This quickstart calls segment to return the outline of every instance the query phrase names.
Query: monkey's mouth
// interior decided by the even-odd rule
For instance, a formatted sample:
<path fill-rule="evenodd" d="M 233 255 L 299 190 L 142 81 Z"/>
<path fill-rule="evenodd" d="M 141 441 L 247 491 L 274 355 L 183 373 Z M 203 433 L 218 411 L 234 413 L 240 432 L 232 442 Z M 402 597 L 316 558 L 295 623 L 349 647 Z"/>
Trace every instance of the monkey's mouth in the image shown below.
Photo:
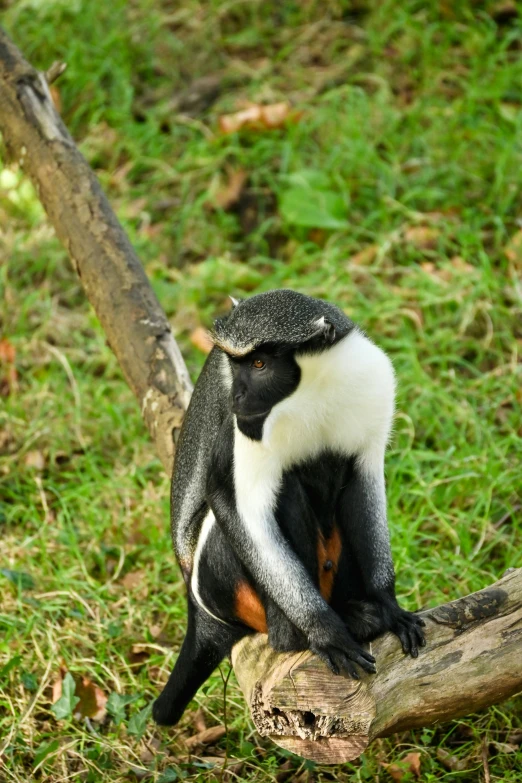
<path fill-rule="evenodd" d="M 238 419 L 244 419 L 249 420 L 258 418 L 265 417 L 270 413 L 270 409 L 259 413 L 248 414 L 244 414 L 237 411 L 233 409 L 233 413 L 235 414 Z"/>

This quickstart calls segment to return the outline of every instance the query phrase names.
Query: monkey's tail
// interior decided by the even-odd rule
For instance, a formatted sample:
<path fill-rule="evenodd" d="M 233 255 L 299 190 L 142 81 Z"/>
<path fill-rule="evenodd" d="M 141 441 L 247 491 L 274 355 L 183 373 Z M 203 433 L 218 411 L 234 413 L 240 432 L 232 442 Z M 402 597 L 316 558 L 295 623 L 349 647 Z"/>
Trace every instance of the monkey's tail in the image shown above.
<path fill-rule="evenodd" d="M 152 712 L 153 718 L 158 725 L 174 725 L 179 721 L 185 709 L 200 687 L 224 658 L 230 654 L 233 644 L 249 631 L 219 623 L 194 604 L 189 596 L 188 605 L 188 622 L 186 635 L 179 655 L 173 670 L 161 694 L 154 703 Z"/>

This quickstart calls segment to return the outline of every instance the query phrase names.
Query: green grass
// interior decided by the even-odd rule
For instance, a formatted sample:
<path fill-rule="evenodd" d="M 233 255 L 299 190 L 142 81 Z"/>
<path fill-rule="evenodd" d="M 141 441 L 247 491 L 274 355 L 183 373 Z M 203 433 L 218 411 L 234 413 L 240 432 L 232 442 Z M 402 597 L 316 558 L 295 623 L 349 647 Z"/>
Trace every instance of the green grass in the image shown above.
<path fill-rule="evenodd" d="M 106 2 L 8 1 L 2 22 L 29 59 L 42 69 L 61 58 L 70 66 L 57 84 L 65 120 L 100 179 L 138 251 L 176 333 L 194 379 L 205 357 L 190 344 L 190 332 L 227 308 L 227 297 L 286 286 L 337 302 L 392 356 L 399 380 L 398 415 L 387 463 L 392 540 L 400 598 L 407 607 L 430 606 L 485 586 L 510 566 L 521 566 L 522 249 L 509 253 L 509 243 L 520 229 L 522 150 L 522 25 L 519 17 L 498 13 L 499 3 L 340 2 L 254 2 L 139 0 Z M 197 707 L 208 726 L 223 724 L 223 682 L 218 672 L 205 685 L 177 728 L 168 731 L 140 722 L 174 662 L 185 624 L 185 601 L 168 534 L 168 483 L 142 424 L 137 407 L 67 259 L 27 182 L 11 167 L 0 173 L 0 333 L 16 350 L 17 385 L 6 386 L 6 362 L 0 370 L 0 567 L 29 576 L 0 579 L 0 781 L 84 781 L 168 780 L 218 781 L 226 747 L 236 766 L 222 779 L 262 781 L 391 781 L 383 764 L 396 763 L 412 750 L 421 753 L 422 781 L 483 779 L 482 747 L 488 748 L 491 781 L 522 781 L 521 752 L 502 753 L 502 746 L 522 724 L 521 697 L 460 721 L 376 742 L 361 760 L 338 768 L 318 767 L 287 755 L 255 734 L 235 680 L 228 682 L 228 737 L 188 758 L 185 739 L 194 733 Z M 107 694 L 136 696 L 119 720 L 110 716 L 102 723 L 54 715 L 50 694 L 61 669 L 91 680 Z M 279 130 L 220 134 L 218 117 L 241 108 L 243 101 L 271 103 L 289 99 L 301 118 Z M 215 75 L 222 89 L 216 101 L 191 115 L 175 102 L 196 78 Z M 240 203 L 228 211 L 212 209 L 211 196 L 236 168 L 249 173 Z M 467 771 L 447 769 L 439 751 L 468 760 Z"/>

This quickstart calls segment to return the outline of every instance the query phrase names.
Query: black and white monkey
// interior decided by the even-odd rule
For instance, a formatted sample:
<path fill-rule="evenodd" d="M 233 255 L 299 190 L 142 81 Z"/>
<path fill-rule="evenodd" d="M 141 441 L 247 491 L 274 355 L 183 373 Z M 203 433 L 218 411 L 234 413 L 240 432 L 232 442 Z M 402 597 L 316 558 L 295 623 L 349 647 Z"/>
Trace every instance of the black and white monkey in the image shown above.
<path fill-rule="evenodd" d="M 179 439 L 172 488 L 172 531 L 174 546 L 188 589 L 188 628 L 176 665 L 152 712 L 157 724 L 176 724 L 195 692 L 240 638 L 255 631 L 267 632 L 272 648 L 282 651 L 310 649 L 336 673 L 343 671 L 357 679 L 358 668 L 374 673 L 376 660 L 360 645 L 389 630 L 399 636 L 404 652 L 416 657 L 425 642 L 422 619 L 400 608 L 395 597 L 395 580 L 386 515 L 384 457 L 394 411 L 395 378 L 390 360 L 345 314 L 332 304 L 288 290 L 275 290 L 235 303 L 229 315 L 215 323 L 213 348 L 197 382 Z"/>

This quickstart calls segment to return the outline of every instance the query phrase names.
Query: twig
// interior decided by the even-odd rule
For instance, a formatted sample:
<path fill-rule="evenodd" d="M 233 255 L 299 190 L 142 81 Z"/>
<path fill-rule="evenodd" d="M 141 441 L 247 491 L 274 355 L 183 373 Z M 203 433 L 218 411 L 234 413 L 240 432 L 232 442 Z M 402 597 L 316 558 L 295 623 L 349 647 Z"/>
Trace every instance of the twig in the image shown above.
<path fill-rule="evenodd" d="M 49 68 L 45 73 L 45 79 L 49 85 L 56 81 L 59 77 L 63 74 L 67 67 L 67 63 L 58 61 L 54 61 Z"/>

